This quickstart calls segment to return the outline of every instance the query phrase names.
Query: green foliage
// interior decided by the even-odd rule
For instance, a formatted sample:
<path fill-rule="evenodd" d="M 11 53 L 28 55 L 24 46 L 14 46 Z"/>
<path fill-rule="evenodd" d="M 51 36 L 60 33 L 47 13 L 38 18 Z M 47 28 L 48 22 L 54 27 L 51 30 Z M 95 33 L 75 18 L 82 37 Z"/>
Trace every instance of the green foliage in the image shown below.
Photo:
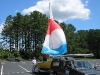
<path fill-rule="evenodd" d="M 12 56 L 19 57 L 20 57 L 20 55 L 19 51 L 16 51 L 12 53 L 14 55 Z"/>
<path fill-rule="evenodd" d="M 0 48 L 0 59 L 5 59 L 5 58 L 14 56 L 16 57 L 20 57 L 24 59 L 31 59 L 35 56 L 37 58 L 41 58 L 41 53 L 42 45 L 44 41 L 47 27 L 48 25 L 47 26 L 48 21 L 48 17 L 44 14 L 38 11 L 34 11 L 29 14 L 31 15 L 22 15 L 22 14 L 18 12 L 15 16 L 9 15 L 6 19 L 4 24 L 4 28 L 3 29 L 2 34 L 4 37 L 3 41 L 4 40 L 6 40 L 6 41 L 10 46 L 10 47 L 9 51 L 7 51 L 2 48 Z M 71 24 L 65 24 L 64 22 L 60 23 L 57 21 L 56 21 L 62 28 L 65 34 L 67 42 L 67 48 L 68 52 L 66 53 L 76 54 L 89 53 L 93 52 L 96 58 L 100 58 L 100 31 L 99 29 L 95 30 L 94 29 L 86 30 L 80 30 L 76 31 L 76 28 Z M 14 47 L 15 44 L 15 49 Z"/>
<path fill-rule="evenodd" d="M 100 30 L 99 29 L 93 30 L 95 29 L 90 29 L 88 35 L 87 39 L 88 41 L 89 49 L 93 54 L 94 52 L 94 56 L 97 58 L 100 58 Z"/>
<path fill-rule="evenodd" d="M 2 48 L 0 48 L 0 59 L 5 59 L 9 57 L 12 57 L 14 55 L 12 54 L 8 51 L 7 51 Z"/>

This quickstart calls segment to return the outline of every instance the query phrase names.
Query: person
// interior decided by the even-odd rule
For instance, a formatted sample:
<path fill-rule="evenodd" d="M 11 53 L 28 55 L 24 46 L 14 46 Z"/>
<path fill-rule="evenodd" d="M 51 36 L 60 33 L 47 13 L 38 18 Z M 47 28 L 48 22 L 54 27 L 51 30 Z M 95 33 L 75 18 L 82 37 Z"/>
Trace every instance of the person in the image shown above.
<path fill-rule="evenodd" d="M 43 60 L 43 61 L 47 61 L 47 55 L 46 54 L 42 54 Z"/>
<path fill-rule="evenodd" d="M 32 64 L 32 74 L 34 71 L 34 69 L 36 65 L 36 59 L 37 58 L 33 57 Z"/>

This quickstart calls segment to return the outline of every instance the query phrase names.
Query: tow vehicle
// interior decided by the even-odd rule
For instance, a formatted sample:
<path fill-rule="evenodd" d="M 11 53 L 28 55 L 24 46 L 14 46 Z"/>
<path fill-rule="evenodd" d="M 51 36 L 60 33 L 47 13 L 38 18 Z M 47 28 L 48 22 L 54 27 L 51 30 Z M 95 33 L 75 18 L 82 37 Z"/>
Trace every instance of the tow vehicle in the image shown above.
<path fill-rule="evenodd" d="M 51 75 L 60 75 L 58 74 L 63 75 L 100 75 L 100 70 L 97 70 L 95 66 L 94 66 L 88 61 L 79 60 L 75 60 L 72 56 L 72 55 L 66 55 L 68 56 L 58 56 L 54 57 L 51 61 L 41 62 L 37 64 L 34 70 L 34 71 L 39 73 L 40 72 L 47 72 Z M 73 56 L 77 56 L 75 55 L 73 55 Z"/>

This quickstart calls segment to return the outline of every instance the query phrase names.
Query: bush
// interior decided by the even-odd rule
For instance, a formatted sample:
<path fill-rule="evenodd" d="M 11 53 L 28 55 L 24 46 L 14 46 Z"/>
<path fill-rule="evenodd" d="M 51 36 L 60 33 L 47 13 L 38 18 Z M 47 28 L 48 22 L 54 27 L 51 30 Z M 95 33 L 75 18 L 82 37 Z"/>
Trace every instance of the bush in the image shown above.
<path fill-rule="evenodd" d="M 20 55 L 19 51 L 15 51 L 14 53 L 13 51 L 13 56 L 18 57 L 20 57 Z"/>

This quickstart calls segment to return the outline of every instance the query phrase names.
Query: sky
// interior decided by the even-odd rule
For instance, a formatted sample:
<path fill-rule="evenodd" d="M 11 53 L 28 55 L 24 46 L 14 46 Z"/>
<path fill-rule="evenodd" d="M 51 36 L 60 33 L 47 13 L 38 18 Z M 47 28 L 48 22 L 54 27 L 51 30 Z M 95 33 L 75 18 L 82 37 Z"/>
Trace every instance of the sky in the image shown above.
<path fill-rule="evenodd" d="M 29 13 L 35 10 L 39 11 L 44 14 L 49 15 L 49 2 L 51 2 L 51 6 L 53 15 L 53 19 L 54 19 L 60 22 L 65 22 L 67 24 L 72 24 L 76 29 L 77 30 L 83 30 L 96 29 L 100 29 L 100 18 L 99 20 L 100 16 L 100 0 L 0 0 L 0 33 L 2 32 L 3 26 L 4 23 L 7 17 L 8 16 L 10 15 L 15 16 L 17 12 L 19 12 L 24 15 L 27 14 L 31 14 Z"/>

